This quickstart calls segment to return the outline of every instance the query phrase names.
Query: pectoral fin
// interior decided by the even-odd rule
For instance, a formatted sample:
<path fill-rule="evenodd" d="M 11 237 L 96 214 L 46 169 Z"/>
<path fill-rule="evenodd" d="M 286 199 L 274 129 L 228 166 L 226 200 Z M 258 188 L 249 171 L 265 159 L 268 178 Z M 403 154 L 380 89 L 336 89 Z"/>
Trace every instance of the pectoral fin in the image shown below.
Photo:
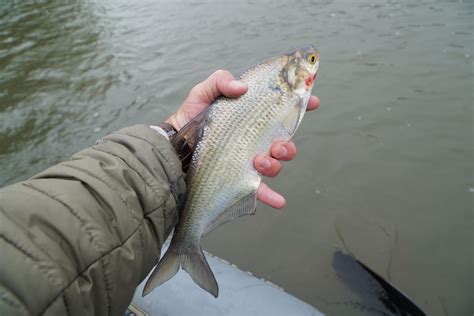
<path fill-rule="evenodd" d="M 235 218 L 240 217 L 246 215 L 251 215 L 255 214 L 257 201 L 256 197 L 256 193 L 251 193 L 236 202 L 229 207 L 223 212 L 216 217 L 206 228 L 204 235 L 208 233 L 223 224 Z"/>
<path fill-rule="evenodd" d="M 309 98 L 310 97 L 305 95 L 304 97 L 300 99 L 300 101 L 296 103 L 294 107 L 292 108 L 284 119 L 282 123 L 282 125 L 284 128 L 288 133 L 290 137 L 295 133 L 297 128 L 301 122 L 302 119 L 306 110 L 306 108 Z"/>
<path fill-rule="evenodd" d="M 298 125 L 300 113 L 299 108 L 298 106 L 294 106 L 290 111 L 282 123 L 282 124 L 284 128 L 288 133 L 291 136 L 295 133 L 297 125 Z"/>

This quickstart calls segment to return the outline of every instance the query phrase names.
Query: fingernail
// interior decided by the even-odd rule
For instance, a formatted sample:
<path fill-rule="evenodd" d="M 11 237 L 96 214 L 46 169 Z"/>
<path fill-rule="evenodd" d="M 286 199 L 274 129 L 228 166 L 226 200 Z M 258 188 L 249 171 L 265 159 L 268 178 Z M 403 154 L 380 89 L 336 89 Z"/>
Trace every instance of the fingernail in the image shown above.
<path fill-rule="evenodd" d="M 231 80 L 229 84 L 232 88 L 237 89 L 246 88 L 247 86 L 244 82 L 237 80 Z"/>
<path fill-rule="evenodd" d="M 280 157 L 284 157 L 288 154 L 288 150 L 285 148 L 287 147 L 285 147 L 281 145 L 281 147 L 280 145 L 277 152 L 279 157 L 282 158 Z"/>
<path fill-rule="evenodd" d="M 271 165 L 270 161 L 268 160 L 270 159 L 264 158 L 260 165 L 262 169 L 266 169 L 270 167 Z"/>

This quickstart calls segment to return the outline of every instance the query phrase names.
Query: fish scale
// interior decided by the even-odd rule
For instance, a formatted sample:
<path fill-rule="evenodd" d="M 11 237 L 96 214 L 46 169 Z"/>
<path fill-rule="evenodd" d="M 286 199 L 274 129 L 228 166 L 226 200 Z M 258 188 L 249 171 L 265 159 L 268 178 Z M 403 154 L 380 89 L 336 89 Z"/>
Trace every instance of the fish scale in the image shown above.
<path fill-rule="evenodd" d="M 240 80 L 248 84 L 248 91 L 241 97 L 234 99 L 220 97 L 204 112 L 185 126 L 176 136 L 178 140 L 187 135 L 189 144 L 196 144 L 186 180 L 187 190 L 183 205 L 179 212 L 179 221 L 175 228 L 170 246 L 153 272 L 144 289 L 144 295 L 150 292 L 154 287 L 167 281 L 182 267 L 200 287 L 217 297 L 218 293 L 218 285 L 201 249 L 200 240 L 203 235 L 228 221 L 240 216 L 254 214 L 256 206 L 256 193 L 262 177 L 253 167 L 253 159 L 260 152 L 268 152 L 271 145 L 275 140 L 289 140 L 301 121 L 306 107 L 319 64 L 319 54 L 314 47 L 308 47 L 287 55 L 272 58 L 248 70 L 241 75 Z"/>
<path fill-rule="evenodd" d="M 252 104 L 260 102 L 254 99 L 250 102 L 243 97 L 238 104 L 233 100 L 223 99 L 215 104 L 210 116 L 211 120 L 211 131 L 208 135 L 204 135 L 202 144 L 203 148 L 216 144 L 216 139 L 221 139 L 224 144 L 216 155 L 220 159 L 207 159 L 206 155 L 199 157 L 201 153 L 197 151 L 196 155 L 203 163 L 201 172 L 210 176 L 209 178 L 192 177 L 191 185 L 202 189 L 198 191 L 197 197 L 201 193 L 206 196 L 215 196 L 224 191 L 221 186 L 227 187 L 234 185 L 238 185 L 241 180 L 237 175 L 243 170 L 251 168 L 251 158 L 269 143 L 264 137 L 268 134 L 268 129 L 277 122 L 281 109 L 271 104 L 263 102 L 263 106 L 253 108 Z M 201 209 L 196 211 L 194 216 L 187 217 L 189 222 L 195 222 L 194 217 L 201 216 L 202 212 L 208 212 L 208 221 L 201 221 L 198 232 L 200 236 L 205 228 L 220 210 L 216 207 L 210 207 L 215 212 L 209 212 L 209 205 L 193 205 L 194 199 L 191 199 L 189 206 L 185 204 L 185 209 Z M 274 98 L 250 89 L 249 94 L 250 98 L 257 96 L 264 100 L 273 100 Z M 240 141 L 242 147 L 247 148 L 247 153 L 243 155 L 240 148 L 234 145 Z M 266 89 L 267 94 L 278 94 L 280 99 L 284 98 L 284 94 Z M 261 128 L 257 128 L 256 120 L 261 121 L 262 116 L 267 124 L 260 123 Z M 250 87 L 252 82 L 243 76 L 242 80 L 248 82 Z M 206 183 L 217 183 L 213 186 L 200 185 Z M 214 152 L 209 151 L 208 156 L 215 155 Z M 221 171 L 225 171 L 227 176 L 223 177 Z M 220 195 L 225 200 L 231 197 Z M 220 122 L 214 128 L 213 122 Z M 233 107 L 234 111 L 229 111 L 229 107 Z M 222 158 L 231 157 L 231 161 Z M 252 176 L 259 178 L 256 172 Z M 261 144 L 259 147 L 251 144 Z M 286 106 L 282 101 L 281 105 Z M 208 171 L 214 169 L 212 173 Z"/>

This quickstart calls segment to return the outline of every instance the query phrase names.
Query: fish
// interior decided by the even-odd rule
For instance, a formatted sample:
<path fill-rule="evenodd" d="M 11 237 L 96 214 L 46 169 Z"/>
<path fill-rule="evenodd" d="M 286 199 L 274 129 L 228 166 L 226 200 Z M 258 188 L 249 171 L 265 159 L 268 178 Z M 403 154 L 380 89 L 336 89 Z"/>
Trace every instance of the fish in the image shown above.
<path fill-rule="evenodd" d="M 181 268 L 185 270 L 196 284 L 217 298 L 219 289 L 216 279 L 201 249 L 200 240 L 205 235 L 226 222 L 241 216 L 255 214 L 257 205 L 257 190 L 263 177 L 253 167 L 253 160 L 256 155 L 263 152 L 269 152 L 271 145 L 275 140 L 288 141 L 294 134 L 303 119 L 320 63 L 319 51 L 313 46 L 298 49 L 291 53 L 270 58 L 242 73 L 238 79 L 248 84 L 248 92 L 236 99 L 220 97 L 179 131 L 174 140 L 186 140 L 186 145 L 192 154 L 186 176 L 187 191 L 179 211 L 179 219 L 172 236 L 170 246 L 153 271 L 145 285 L 142 295 L 147 295 L 156 287 L 171 279 Z M 173 146 L 183 146 L 182 142 L 173 142 Z"/>

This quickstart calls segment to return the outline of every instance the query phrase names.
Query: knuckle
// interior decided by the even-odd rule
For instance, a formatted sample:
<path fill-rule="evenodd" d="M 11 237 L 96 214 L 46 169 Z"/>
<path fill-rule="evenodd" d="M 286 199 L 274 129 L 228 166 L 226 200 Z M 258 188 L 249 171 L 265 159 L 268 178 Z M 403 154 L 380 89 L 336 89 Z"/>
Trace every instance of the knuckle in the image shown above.
<path fill-rule="evenodd" d="M 226 70 L 222 69 L 220 69 L 216 70 L 213 74 L 214 76 L 219 77 L 228 77 L 230 74 L 230 72 Z"/>
<path fill-rule="evenodd" d="M 220 69 L 216 70 L 213 74 L 213 75 L 218 76 L 219 76 L 225 73 L 225 71 L 223 69 Z"/>
<path fill-rule="evenodd" d="M 190 94 L 194 94 L 199 93 L 199 92 L 201 88 L 202 83 L 200 83 L 196 85 L 190 90 Z"/>
<path fill-rule="evenodd" d="M 204 83 L 202 82 L 194 86 L 190 91 L 189 95 L 199 96 L 203 93 L 204 87 Z"/>
<path fill-rule="evenodd" d="M 274 163 L 273 161 L 273 165 L 270 173 L 273 177 L 274 176 L 278 175 L 281 170 L 282 166 L 280 162 L 279 161 L 275 161 Z"/>

